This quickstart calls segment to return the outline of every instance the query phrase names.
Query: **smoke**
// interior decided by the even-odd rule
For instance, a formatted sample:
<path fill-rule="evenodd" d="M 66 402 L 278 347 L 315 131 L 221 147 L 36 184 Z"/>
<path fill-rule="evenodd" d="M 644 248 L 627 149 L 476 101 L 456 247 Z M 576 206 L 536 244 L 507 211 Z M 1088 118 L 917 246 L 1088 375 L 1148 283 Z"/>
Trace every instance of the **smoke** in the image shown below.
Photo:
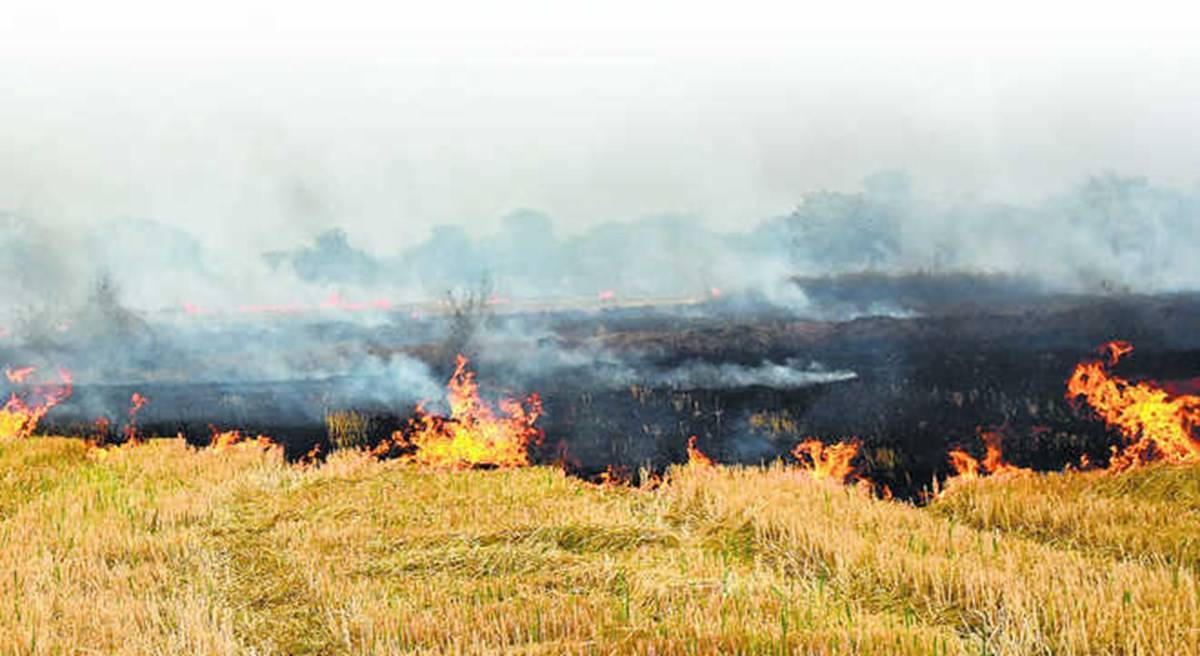
<path fill-rule="evenodd" d="M 1187 251 L 1200 229 L 1200 194 L 1154 186 L 1143 178 L 1095 175 L 1068 192 L 1031 205 L 974 202 L 969 199 L 939 200 L 918 196 L 903 174 L 893 172 L 869 177 L 859 193 L 817 191 L 802 195 L 795 212 L 755 222 L 742 232 L 715 232 L 693 217 L 665 216 L 601 225 L 568 237 L 557 236 L 553 218 L 527 209 L 505 216 L 496 232 L 474 234 L 458 226 L 437 227 L 430 236 L 392 254 L 374 255 L 357 245 L 354 235 L 334 226 L 314 235 L 312 243 L 263 252 L 259 260 L 234 262 L 207 251 L 187 231 L 150 220 L 111 221 L 60 241 L 61 234 L 34 222 L 9 215 L 0 227 L 8 313 L 46 298 L 79 299 L 98 274 L 111 275 L 124 291 L 124 301 L 138 310 L 178 309 L 186 305 L 227 311 L 257 305 L 298 309 L 318 307 L 335 294 L 346 302 L 385 308 L 394 303 L 432 300 L 486 276 L 493 279 L 497 300 L 570 298 L 587 300 L 704 299 L 732 294 L 756 294 L 781 305 L 802 309 L 806 300 L 789 278 L 854 272 L 1002 274 L 1037 280 L 1049 291 L 1094 293 L 1118 291 L 1157 292 L 1193 289 L 1200 280 L 1200 267 Z"/>
<path fill-rule="evenodd" d="M 0 334 L 15 342 L 76 342 L 121 316 L 125 325 L 131 312 L 172 331 L 258 322 L 265 315 L 302 316 L 304 321 L 337 321 L 379 326 L 393 323 L 397 314 L 436 314 L 447 290 L 473 287 L 488 278 L 495 312 L 679 304 L 680 313 L 735 313 L 772 307 L 815 318 L 845 318 L 859 313 L 905 316 L 947 296 L 978 301 L 1012 292 L 1028 297 L 1048 293 L 1155 293 L 1195 289 L 1200 283 L 1200 267 L 1189 247 L 1200 239 L 1200 192 L 1153 185 L 1143 178 L 1101 173 L 1041 202 L 1020 204 L 922 196 L 904 173 L 890 170 L 867 177 L 857 192 L 817 191 L 801 194 L 794 212 L 753 222 L 739 232 L 719 232 L 683 214 L 604 223 L 574 234 L 560 235 L 554 217 L 524 209 L 503 217 L 497 230 L 483 233 L 448 224 L 390 254 L 366 248 L 367 241 L 333 224 L 315 231 L 309 243 L 281 244 L 250 259 L 212 250 L 186 229 L 154 219 L 106 220 L 79 231 L 12 213 L 0 215 Z M 908 276 L 905 289 L 873 279 L 874 294 L 838 305 L 863 290 L 826 282 L 845 275 Z M 114 286 L 106 301 L 92 293 L 101 279 Z M 96 303 L 121 304 L 96 321 Z M 967 276 L 958 287 L 941 282 L 956 276 Z"/>
<path fill-rule="evenodd" d="M 563 375 L 611 390 L 638 384 L 679 390 L 761 386 L 784 390 L 851 380 L 857 375 L 787 354 L 776 360 L 726 362 L 701 358 L 679 362 L 630 344 L 613 345 L 602 336 L 606 321 L 638 322 L 704 321 L 753 313 L 756 317 L 843 319 L 863 314 L 906 316 L 952 301 L 996 304 L 1011 295 L 1149 293 L 1196 289 L 1200 268 L 1190 250 L 1200 237 L 1200 193 L 1155 185 L 1142 178 L 1100 174 L 1041 202 L 1021 204 L 923 196 L 905 174 L 893 171 L 869 176 L 855 192 L 817 191 L 801 194 L 794 212 L 753 222 L 740 231 L 719 231 L 682 214 L 600 224 L 582 231 L 561 235 L 554 217 L 531 210 L 511 212 L 490 232 L 445 225 L 391 253 L 368 248 L 366 240 L 336 225 L 316 226 L 310 239 L 261 252 L 257 258 L 235 258 L 171 222 L 141 218 L 103 221 L 80 231 L 10 213 L 0 216 L 0 356 L 11 365 L 68 366 L 81 384 L 78 406 L 94 413 L 112 406 L 111 394 L 87 397 L 87 385 L 212 385 L 220 413 L 180 393 L 179 404 L 192 403 L 195 415 L 241 417 L 241 398 L 269 399 L 269 414 L 312 418 L 337 407 L 399 408 L 440 397 L 452 351 L 468 351 L 509 389 Z M 476 289 L 483 278 L 490 282 L 470 307 L 491 317 L 461 317 L 446 299 L 447 289 Z"/>
<path fill-rule="evenodd" d="M 851 380 L 858 376 L 853 372 L 845 370 L 827 370 L 821 363 L 813 362 L 806 364 L 794 359 L 789 359 L 782 363 L 765 362 L 756 366 L 748 366 L 726 363 L 716 364 L 699 361 L 664 371 L 650 378 L 650 384 L 686 389 L 723 389 L 733 387 L 763 386 L 778 389 L 790 389 Z"/>
<path fill-rule="evenodd" d="M 574 328 L 560 318 L 515 315 L 494 319 L 473 342 L 472 358 L 490 375 L 525 388 L 535 389 L 552 381 L 571 381 L 572 385 L 586 389 L 619 390 L 635 386 L 689 390 L 715 390 L 758 386 L 786 390 L 852 380 L 858 376 L 855 372 L 843 369 L 831 369 L 816 361 L 793 357 L 777 362 L 766 360 L 752 364 L 733 362 L 714 362 L 697 356 L 676 363 L 672 354 L 650 349 L 606 343 L 603 335 L 573 336 Z M 668 315 L 654 316 L 651 311 L 639 310 L 634 317 L 649 321 L 671 321 L 678 317 Z"/>
<path fill-rule="evenodd" d="M 941 200 L 918 196 L 902 173 L 892 172 L 868 177 L 861 192 L 851 194 L 822 192 L 806 194 L 795 213 L 775 221 L 774 228 L 792 235 L 797 248 L 797 265 L 810 275 L 863 270 L 939 273 L 984 272 L 1038 279 L 1048 290 L 1090 293 L 1118 291 L 1157 292 L 1193 289 L 1200 280 L 1200 268 L 1186 256 L 1187 245 L 1200 231 L 1200 194 L 1152 185 L 1145 179 L 1107 173 L 1091 176 L 1072 189 L 1034 204 L 979 202 L 968 198 Z"/>
<path fill-rule="evenodd" d="M 216 251 L 185 229 L 163 220 L 145 219 L 104 220 L 80 231 L 10 212 L 0 216 L 0 315 L 9 334 L 23 317 L 58 325 L 66 308 L 81 305 L 98 278 L 108 277 L 121 289 L 121 303 L 138 312 L 239 314 L 321 310 L 389 310 L 399 305 L 437 300 L 449 289 L 473 286 L 483 276 L 492 281 L 498 311 L 511 301 L 641 302 L 652 301 L 721 301 L 733 305 L 746 298 L 800 312 L 816 310 L 794 279 L 851 273 L 1007 276 L 1046 293 L 1180 292 L 1200 285 L 1200 267 L 1188 247 L 1200 238 L 1200 192 L 1153 185 L 1144 178 L 1105 173 L 1089 177 L 1071 189 L 1035 203 L 1004 203 L 922 196 L 904 173 L 890 171 L 871 175 L 856 192 L 815 191 L 801 194 L 792 213 L 748 222 L 742 231 L 718 232 L 692 216 L 670 215 L 600 224 L 581 232 L 560 236 L 554 217 L 524 209 L 503 217 L 494 231 L 473 231 L 447 224 L 391 253 L 366 248 L 369 241 L 333 224 L 316 230 L 308 243 L 281 244 L 250 259 Z M 913 309 L 883 302 L 861 311 L 900 314 Z M 379 313 L 365 312 L 346 320 L 365 320 Z"/>
<path fill-rule="evenodd" d="M 1032 204 L 983 202 L 965 198 L 940 199 L 919 196 L 904 173 L 889 171 L 866 177 L 862 190 L 853 193 L 820 191 L 801 194 L 797 208 L 788 215 L 751 222 L 740 232 L 714 232 L 696 218 L 677 215 L 601 224 L 567 238 L 556 235 L 554 218 L 526 209 L 504 217 L 497 232 L 472 233 L 458 226 L 437 227 L 428 238 L 389 256 L 373 256 L 351 246 L 347 233 L 334 229 L 317 236 L 313 245 L 266 254 L 276 273 L 287 272 L 303 284 L 429 299 L 489 275 L 500 299 L 601 298 L 614 300 L 712 297 L 740 293 L 757 294 L 779 305 L 803 309 L 806 300 L 789 278 L 858 272 L 951 274 L 958 273 L 999 274 L 1037 281 L 1046 291 L 1089 293 L 1121 291 L 1160 292 L 1195 288 L 1200 281 L 1200 268 L 1187 249 L 1200 234 L 1200 194 L 1152 185 L 1145 179 L 1108 173 L 1092 176 L 1069 191 Z"/>

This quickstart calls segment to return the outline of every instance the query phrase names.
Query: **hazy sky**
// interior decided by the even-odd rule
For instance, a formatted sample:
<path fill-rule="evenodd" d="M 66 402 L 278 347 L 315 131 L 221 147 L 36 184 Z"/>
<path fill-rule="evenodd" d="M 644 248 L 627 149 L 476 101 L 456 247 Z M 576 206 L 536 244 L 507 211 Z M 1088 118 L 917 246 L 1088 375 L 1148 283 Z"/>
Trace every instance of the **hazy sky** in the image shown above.
<path fill-rule="evenodd" d="M 657 213 L 688 213 L 727 227 L 788 211 L 806 189 L 855 189 L 864 175 L 886 168 L 905 168 L 924 191 L 1022 200 L 1064 190 L 1088 173 L 1110 169 L 1190 188 L 1200 179 L 1200 54 L 1195 17 L 1152 5 L 1005 3 L 984 13 L 949 2 L 926 3 L 920 11 L 866 3 L 815 10 L 792 5 L 617 2 L 583 11 L 565 2 L 450 3 L 437 9 L 391 4 L 205 2 L 183 11 L 159 3 L 126 1 L 69 7 L 19 2 L 0 22 L 0 208 L 64 225 L 125 217 L 152 218 L 187 226 L 213 247 L 247 251 L 293 244 L 332 224 L 347 227 L 358 245 L 384 252 L 422 240 L 433 224 L 451 222 L 492 230 L 499 216 L 517 207 L 537 208 L 557 217 L 563 230 Z"/>

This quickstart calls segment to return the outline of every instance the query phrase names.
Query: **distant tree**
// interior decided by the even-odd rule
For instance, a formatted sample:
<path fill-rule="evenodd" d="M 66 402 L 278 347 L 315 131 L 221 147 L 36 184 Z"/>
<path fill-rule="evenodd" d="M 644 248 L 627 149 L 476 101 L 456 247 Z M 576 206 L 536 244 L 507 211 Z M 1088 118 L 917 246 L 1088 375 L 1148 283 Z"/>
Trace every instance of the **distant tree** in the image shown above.
<path fill-rule="evenodd" d="M 491 301 L 493 290 L 493 284 L 489 275 L 483 274 L 474 288 L 451 289 L 446 292 L 446 299 L 448 310 L 447 331 L 441 345 L 435 366 L 442 373 L 447 374 L 453 370 L 456 355 L 462 354 L 472 358 L 474 342 L 479 333 L 490 323 L 493 315 Z"/>
<path fill-rule="evenodd" d="M 555 289 L 561 284 L 563 258 L 561 252 L 561 245 L 557 242 L 550 217 L 532 210 L 518 210 L 501 218 L 501 231 L 493 245 L 496 274 L 505 293 L 511 292 L 510 286 L 514 285 L 521 289 L 532 288 L 544 293 Z"/>
<path fill-rule="evenodd" d="M 1145 177 L 1128 177 L 1108 172 L 1090 176 L 1077 191 L 1081 206 L 1073 218 L 1076 224 L 1099 233 L 1113 251 L 1142 247 L 1147 236 L 1148 223 L 1153 222 L 1150 214 L 1154 208 L 1149 206 L 1150 190 Z"/>
<path fill-rule="evenodd" d="M 1143 286 L 1155 284 L 1158 280 L 1176 278 L 1182 271 L 1190 271 L 1191 253 L 1187 248 L 1200 233 L 1197 229 L 1197 214 L 1200 210 L 1189 198 L 1175 191 L 1155 188 L 1143 177 L 1118 175 L 1110 172 L 1089 177 L 1066 202 L 1065 211 L 1072 226 L 1082 234 L 1092 236 L 1106 251 L 1087 253 L 1083 259 L 1093 271 L 1092 275 L 1112 278 L 1110 285 L 1124 286 L 1133 283 Z"/>
<path fill-rule="evenodd" d="M 822 191 L 805 195 L 801 204 L 787 219 L 799 259 L 835 270 L 878 267 L 888 262 L 898 251 L 900 218 L 895 208 L 864 193 L 852 194 Z"/>
<path fill-rule="evenodd" d="M 312 246 L 286 251 L 271 251 L 263 254 L 264 261 L 274 270 L 288 265 L 300 279 L 310 282 L 326 282 L 371 285 L 381 277 L 381 264 L 369 254 L 350 245 L 347 233 L 340 228 L 334 228 L 315 236 Z"/>
<path fill-rule="evenodd" d="M 148 323 L 140 316 L 123 305 L 120 287 L 110 273 L 102 271 L 95 278 L 83 307 L 70 322 L 70 332 L 92 339 L 125 339 L 144 336 L 148 334 Z"/>

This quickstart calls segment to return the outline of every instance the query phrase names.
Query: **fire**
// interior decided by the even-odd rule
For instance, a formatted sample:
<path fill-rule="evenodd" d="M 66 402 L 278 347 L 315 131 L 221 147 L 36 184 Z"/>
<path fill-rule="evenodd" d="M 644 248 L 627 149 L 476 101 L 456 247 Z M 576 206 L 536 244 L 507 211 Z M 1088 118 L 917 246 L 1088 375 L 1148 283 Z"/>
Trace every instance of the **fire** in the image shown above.
<path fill-rule="evenodd" d="M 214 451 L 225 451 L 237 447 L 255 446 L 265 449 L 275 448 L 278 444 L 271 438 L 261 434 L 252 439 L 244 435 L 241 431 L 236 429 L 224 431 L 219 431 L 213 427 L 213 435 L 208 448 Z"/>
<path fill-rule="evenodd" d="M 112 444 L 106 443 L 101 440 L 88 440 L 89 447 L 87 452 L 87 456 L 95 460 L 105 460 L 114 455 L 125 453 L 138 446 L 144 443 L 139 440 L 131 440 L 123 442 L 119 444 Z M 97 424 L 101 421 L 97 419 Z M 107 426 L 102 427 L 106 430 Z"/>
<path fill-rule="evenodd" d="M 599 485 L 612 487 L 632 485 L 632 474 L 627 467 L 618 465 L 608 464 L 604 472 L 599 475 L 597 482 Z"/>
<path fill-rule="evenodd" d="M 64 369 L 59 369 L 60 382 L 35 386 L 28 399 L 22 399 L 16 392 L 12 393 L 9 399 L 0 410 L 0 438 L 22 438 L 31 436 L 41 419 L 55 406 L 70 396 L 72 392 L 72 381 L 70 373 Z M 36 370 L 30 366 L 16 370 L 6 369 L 6 376 L 15 383 L 24 381 Z"/>
<path fill-rule="evenodd" d="M 135 391 L 131 396 L 131 406 L 129 410 L 129 419 L 124 431 L 126 441 L 132 442 L 141 440 L 141 435 L 137 423 L 137 413 L 144 407 L 148 401 L 146 397 Z"/>
<path fill-rule="evenodd" d="M 1100 350 L 1107 355 L 1107 360 L 1095 360 L 1079 363 L 1068 381 L 1067 398 L 1073 400 L 1082 398 L 1094 412 L 1110 426 L 1117 428 L 1129 443 L 1122 449 L 1114 448 L 1108 469 L 1119 471 L 1157 460 L 1173 463 L 1200 463 L 1200 441 L 1195 434 L 1200 422 L 1200 396 L 1189 394 L 1173 395 L 1152 382 L 1133 383 L 1110 373 L 1107 369 L 1134 349 L 1128 342 L 1114 341 L 1102 346 Z"/>
<path fill-rule="evenodd" d="M 850 464 L 860 449 L 860 443 L 856 440 L 845 441 L 830 445 L 826 445 L 819 440 L 810 438 L 796 445 L 791 452 L 813 479 L 828 479 L 838 483 L 844 483 L 852 476 L 854 467 Z"/>
<path fill-rule="evenodd" d="M 240 431 L 235 429 L 235 430 L 216 432 L 215 431 L 208 447 L 217 451 L 226 449 L 242 441 L 242 435 Z"/>
<path fill-rule="evenodd" d="M 984 475 L 1006 475 L 1028 473 L 1033 470 L 1012 465 L 1004 460 L 1001 445 L 1003 434 L 997 431 L 982 431 L 979 436 L 985 445 L 985 455 L 982 461 L 978 460 L 961 448 L 952 449 L 948 454 L 950 463 L 955 472 L 950 480 L 965 481 L 977 479 Z"/>
<path fill-rule="evenodd" d="M 211 314 L 212 310 L 196 304 L 188 302 L 184 302 L 182 305 L 183 311 L 188 315 L 194 315 Z"/>
<path fill-rule="evenodd" d="M 36 367 L 28 366 L 15 369 L 10 368 L 6 368 L 5 372 L 6 376 L 10 383 L 17 384 L 24 384 L 29 376 L 36 371 Z"/>
<path fill-rule="evenodd" d="M 1033 471 L 1027 468 L 1018 467 L 1009 463 L 1004 460 L 1001 445 L 1004 437 L 1002 433 L 997 431 L 984 431 L 980 433 L 980 439 L 985 443 L 985 454 L 982 464 L 982 470 L 991 475 L 1014 474 Z"/>
<path fill-rule="evenodd" d="M 1116 365 L 1122 357 L 1132 352 L 1133 346 L 1128 342 L 1119 340 L 1115 340 L 1102 345 L 1099 350 L 1103 353 L 1107 354 L 1110 365 Z"/>
<path fill-rule="evenodd" d="M 307 452 L 297 460 L 297 464 L 302 467 L 314 467 L 318 465 L 323 461 L 322 457 L 324 450 L 321 444 L 317 443 Z M 266 438 L 259 436 L 260 443 L 265 447 L 269 446 L 273 447 L 275 443 L 270 438 Z M 260 442 L 265 439 L 268 442 Z"/>
<path fill-rule="evenodd" d="M 696 447 L 697 437 L 694 435 L 689 438 L 687 445 L 688 465 L 699 467 L 715 467 L 716 463 L 708 456 Z"/>
<path fill-rule="evenodd" d="M 534 426 L 542 412 L 541 398 L 534 392 L 523 401 L 504 399 L 498 402 L 498 409 L 494 409 L 480 398 L 474 373 L 467 369 L 468 359 L 460 354 L 456 362 L 456 368 L 448 383 L 449 417 L 430 414 L 419 404 L 405 431 L 400 431 L 393 437 L 394 445 L 413 450 L 408 459 L 421 464 L 443 467 L 464 467 L 487 466 L 513 467 L 529 465 L 528 447 L 542 437 L 542 431 Z M 393 445 L 385 443 L 377 453 L 387 452 Z"/>
<path fill-rule="evenodd" d="M 965 451 L 956 447 L 948 453 L 950 463 L 956 474 L 952 478 L 956 480 L 973 480 L 979 478 L 980 474 L 980 462 Z"/>
<path fill-rule="evenodd" d="M 93 422 L 94 433 L 89 441 L 97 444 L 101 444 L 107 441 L 111 425 L 111 420 L 106 417 L 102 416 L 96 418 Z"/>
<path fill-rule="evenodd" d="M 335 291 L 328 296 L 318 307 L 324 310 L 339 310 L 355 312 L 369 310 L 386 310 L 390 309 L 392 304 L 390 300 L 386 299 L 373 299 L 365 302 L 345 300 L 339 293 Z"/>

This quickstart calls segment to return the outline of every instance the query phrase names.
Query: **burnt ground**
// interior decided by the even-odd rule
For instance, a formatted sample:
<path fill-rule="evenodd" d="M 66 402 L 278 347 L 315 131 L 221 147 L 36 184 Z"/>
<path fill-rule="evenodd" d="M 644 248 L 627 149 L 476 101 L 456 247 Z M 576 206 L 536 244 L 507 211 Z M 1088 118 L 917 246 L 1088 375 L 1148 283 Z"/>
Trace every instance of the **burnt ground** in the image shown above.
<path fill-rule="evenodd" d="M 1122 376 L 1166 381 L 1185 387 L 1200 373 L 1200 294 L 1152 296 L 1030 297 L 991 306 L 958 303 L 914 317 L 864 317 L 839 321 L 800 320 L 780 311 L 720 303 L 684 310 L 609 309 L 506 318 L 506 339 L 520 341 L 522 328 L 537 342 L 567 353 L 598 352 L 633 364 L 634 375 L 618 377 L 585 360 L 559 366 L 524 367 L 511 349 L 478 347 L 475 362 L 484 391 L 540 392 L 546 411 L 540 424 L 547 438 L 532 453 L 542 463 L 566 458 L 583 475 L 595 475 L 610 465 L 659 468 L 685 460 L 687 436 L 698 435 L 700 448 L 721 462 L 758 463 L 784 456 L 800 438 L 859 439 L 864 445 L 858 462 L 864 474 L 901 495 L 912 495 L 947 471 L 946 450 L 956 445 L 979 454 L 978 430 L 999 429 L 1005 434 L 1004 453 L 1009 462 L 1042 470 L 1059 469 L 1085 454 L 1102 463 L 1118 437 L 1064 399 L 1065 382 L 1075 365 L 1111 338 L 1131 341 L 1137 349 L 1115 369 Z M 149 434 L 184 434 L 200 445 L 208 439 L 210 425 L 272 435 L 295 456 L 327 440 L 324 416 L 329 409 L 356 409 L 386 419 L 377 426 L 398 426 L 412 411 L 412 401 L 367 400 L 346 390 L 371 388 L 374 381 L 362 376 L 349 385 L 338 379 L 200 383 L 156 381 L 125 385 L 80 385 L 72 399 L 48 418 L 50 430 L 85 433 L 98 407 L 119 421 L 133 390 L 152 399 L 140 422 Z M 753 365 L 790 359 L 819 362 L 827 368 L 854 371 L 855 379 L 786 389 L 755 385 L 683 387 L 656 383 L 652 372 L 699 362 Z M 435 370 L 446 371 L 434 329 L 392 325 L 379 328 L 312 327 L 312 349 L 346 349 L 348 344 L 368 344 L 374 357 L 386 360 L 400 354 L 426 359 Z"/>

